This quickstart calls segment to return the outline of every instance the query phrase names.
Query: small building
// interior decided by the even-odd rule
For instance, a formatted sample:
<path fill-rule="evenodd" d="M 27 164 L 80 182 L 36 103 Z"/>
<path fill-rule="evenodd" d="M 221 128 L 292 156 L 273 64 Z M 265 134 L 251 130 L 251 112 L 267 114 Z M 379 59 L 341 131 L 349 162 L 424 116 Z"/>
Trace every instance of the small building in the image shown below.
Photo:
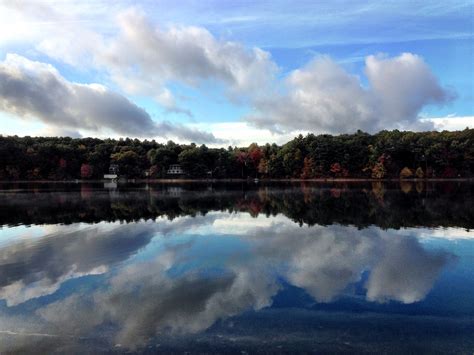
<path fill-rule="evenodd" d="M 167 174 L 170 175 L 182 175 L 184 174 L 184 170 L 182 168 L 179 164 L 172 164 L 168 167 Z"/>
<path fill-rule="evenodd" d="M 115 180 L 118 178 L 119 168 L 117 164 L 112 164 L 109 166 L 109 170 L 108 174 L 104 174 L 104 179 L 109 180 Z"/>

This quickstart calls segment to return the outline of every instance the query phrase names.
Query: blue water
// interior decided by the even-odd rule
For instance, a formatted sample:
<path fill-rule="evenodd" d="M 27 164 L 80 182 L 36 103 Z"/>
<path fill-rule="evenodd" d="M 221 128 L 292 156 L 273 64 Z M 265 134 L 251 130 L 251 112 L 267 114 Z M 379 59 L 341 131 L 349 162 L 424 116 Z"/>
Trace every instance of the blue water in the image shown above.
<path fill-rule="evenodd" d="M 38 186 L 3 186 L 0 196 L 3 226 L 0 230 L 0 352 L 39 353 L 155 352 L 226 353 L 284 352 L 351 353 L 357 352 L 414 353 L 472 353 L 474 348 L 474 234 L 471 230 L 472 185 L 457 184 L 448 188 L 440 185 L 403 191 L 396 186 L 386 186 L 381 200 L 379 186 L 345 185 L 335 194 L 332 186 L 186 186 L 170 194 L 167 186 L 125 186 L 109 189 L 96 185 L 84 187 L 56 185 Z M 416 206 L 416 211 L 401 206 Z"/>

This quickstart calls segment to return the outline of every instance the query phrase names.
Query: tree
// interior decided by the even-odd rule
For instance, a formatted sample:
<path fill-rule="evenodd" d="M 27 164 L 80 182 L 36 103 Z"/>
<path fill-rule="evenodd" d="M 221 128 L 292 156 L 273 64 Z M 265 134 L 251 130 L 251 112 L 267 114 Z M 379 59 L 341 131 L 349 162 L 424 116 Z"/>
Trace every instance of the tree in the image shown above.
<path fill-rule="evenodd" d="M 158 178 L 160 175 L 160 167 L 156 165 L 152 165 L 149 170 L 149 177 L 152 178 Z"/>
<path fill-rule="evenodd" d="M 420 167 L 418 167 L 415 172 L 415 176 L 419 179 L 423 179 L 424 177 L 424 173 L 422 168 Z"/>
<path fill-rule="evenodd" d="M 80 170 L 81 178 L 86 179 L 88 179 L 92 177 L 93 173 L 93 169 L 90 164 L 83 163 L 81 166 Z"/>
<path fill-rule="evenodd" d="M 281 154 L 276 153 L 271 155 L 270 158 L 267 163 L 267 170 L 270 177 L 274 178 L 278 178 L 284 176 L 284 172 L 283 161 Z"/>
<path fill-rule="evenodd" d="M 248 167 L 247 166 L 249 157 L 247 152 L 241 150 L 237 150 L 235 153 L 235 158 L 239 165 L 241 169 L 241 177 L 244 178 L 244 168 Z"/>
<path fill-rule="evenodd" d="M 315 165 L 313 159 L 308 157 L 305 157 L 302 171 L 301 176 L 302 179 L 309 179 L 314 177 L 315 169 Z"/>
<path fill-rule="evenodd" d="M 338 164 L 337 162 L 335 163 L 333 163 L 330 168 L 330 171 L 334 177 L 340 177 L 343 172 L 343 169 L 339 162 Z"/>
<path fill-rule="evenodd" d="M 449 178 L 474 176 L 474 128 L 461 131 L 423 132 L 382 131 L 373 135 L 362 132 L 332 136 L 327 134 L 319 135 L 309 134 L 304 137 L 300 135 L 282 146 L 271 144 L 260 146 L 254 143 L 247 147 L 209 148 L 204 145 L 167 143 L 161 144 L 154 141 L 131 139 L 110 139 L 54 137 L 0 137 L 0 179 L 16 180 L 65 179 L 82 178 L 81 168 L 84 163 L 93 167 L 91 178 L 100 178 L 107 172 L 111 163 L 119 164 L 121 173 L 130 177 L 142 177 L 146 171 L 154 177 L 164 177 L 169 165 L 179 163 L 185 164 L 194 177 L 205 177 L 210 171 L 215 178 L 232 178 L 259 175 L 274 178 L 304 178 L 334 176 L 369 177 L 380 179 L 399 177 L 404 167 L 414 172 L 406 176 L 421 178 L 442 177 Z M 190 151 L 180 156 L 183 151 Z"/>
<path fill-rule="evenodd" d="M 140 177 L 143 173 L 142 167 L 141 160 L 139 155 L 133 151 L 129 150 L 125 150 L 111 155 L 111 160 L 119 166 L 120 173 L 128 177 Z"/>
<path fill-rule="evenodd" d="M 407 167 L 404 167 L 401 171 L 399 177 L 400 175 L 400 179 L 405 179 L 413 177 L 413 173 L 412 170 Z"/>
<path fill-rule="evenodd" d="M 384 153 L 378 158 L 376 163 L 373 166 L 371 170 L 371 177 L 375 179 L 383 179 L 385 176 L 387 171 L 385 166 L 387 161 L 389 161 L 389 157 Z"/>
<path fill-rule="evenodd" d="M 66 159 L 62 158 L 60 158 L 58 164 L 59 164 L 59 168 L 64 169 L 68 168 L 67 167 L 67 163 Z"/>
<path fill-rule="evenodd" d="M 191 147 L 184 150 L 180 153 L 178 157 L 178 161 L 183 169 L 189 176 L 194 177 L 204 177 L 209 169 L 205 161 L 205 156 L 204 152 L 201 148 Z"/>
<path fill-rule="evenodd" d="M 175 145 L 169 142 L 164 146 L 162 145 L 156 148 L 149 151 L 147 155 L 148 160 L 151 165 L 156 165 L 162 167 L 161 171 L 163 176 L 166 172 L 169 166 L 169 165 L 178 163 L 178 156 L 182 149 L 180 148 L 178 149 Z"/>
<path fill-rule="evenodd" d="M 268 163 L 266 159 L 265 158 L 261 158 L 258 167 L 258 173 L 265 176 L 268 175 Z"/>
<path fill-rule="evenodd" d="M 258 173 L 258 167 L 263 156 L 263 152 L 262 151 L 256 143 L 254 143 L 249 146 L 248 151 L 248 157 L 253 166 L 254 169 L 256 174 Z"/>

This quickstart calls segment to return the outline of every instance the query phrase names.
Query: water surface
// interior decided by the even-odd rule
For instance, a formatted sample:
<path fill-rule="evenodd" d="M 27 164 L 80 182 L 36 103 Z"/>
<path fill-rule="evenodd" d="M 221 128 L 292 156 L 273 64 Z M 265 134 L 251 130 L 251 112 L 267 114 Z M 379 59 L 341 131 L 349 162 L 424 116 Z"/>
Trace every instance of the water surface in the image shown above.
<path fill-rule="evenodd" d="M 236 352 L 413 352 L 473 353 L 474 347 L 474 216 L 473 185 L 468 183 L 404 183 L 314 184 L 182 184 L 178 185 L 50 184 L 2 184 L 0 188 L 0 352 L 75 352 L 82 353 L 113 352 Z"/>

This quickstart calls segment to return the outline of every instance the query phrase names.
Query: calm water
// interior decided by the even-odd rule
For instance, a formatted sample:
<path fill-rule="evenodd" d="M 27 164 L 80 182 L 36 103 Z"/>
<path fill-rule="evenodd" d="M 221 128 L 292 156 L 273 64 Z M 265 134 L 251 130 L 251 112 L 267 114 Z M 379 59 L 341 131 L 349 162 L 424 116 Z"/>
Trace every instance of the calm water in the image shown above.
<path fill-rule="evenodd" d="M 121 185 L 87 184 L 0 184 L 0 352 L 63 353 L 131 352 L 200 353 L 309 352 L 474 353 L 474 185 L 467 183 L 407 183 L 392 183 L 260 185 L 251 184 Z"/>

